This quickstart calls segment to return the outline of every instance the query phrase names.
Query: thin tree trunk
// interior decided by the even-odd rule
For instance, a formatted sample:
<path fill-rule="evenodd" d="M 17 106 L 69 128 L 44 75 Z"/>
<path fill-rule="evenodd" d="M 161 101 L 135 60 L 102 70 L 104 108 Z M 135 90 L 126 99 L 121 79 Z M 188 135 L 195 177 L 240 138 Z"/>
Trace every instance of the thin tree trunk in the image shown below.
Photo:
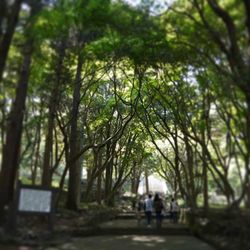
<path fill-rule="evenodd" d="M 107 143 L 106 154 L 106 158 L 109 159 L 109 160 L 106 166 L 105 173 L 105 204 L 110 205 L 110 198 L 109 200 L 111 189 L 112 191 L 112 179 L 113 173 L 114 155 L 116 143 L 112 142 L 108 142 L 110 143 Z M 111 136 L 110 135 L 110 124 L 108 124 L 107 129 L 107 137 Z"/>
<path fill-rule="evenodd" d="M 55 120 L 56 110 L 58 105 L 59 99 L 59 93 L 61 81 L 61 76 L 62 72 L 63 62 L 65 55 L 65 42 L 61 41 L 58 48 L 58 59 L 56 71 L 56 80 L 55 85 L 51 94 L 50 99 L 48 117 L 48 124 L 46 137 L 43 163 L 42 174 L 42 178 L 41 182 L 43 186 L 51 187 L 51 171 L 52 167 L 51 163 L 51 159 L 53 151 L 53 131 L 55 124 Z"/>
<path fill-rule="evenodd" d="M 80 202 L 80 196 L 81 176 L 81 169 L 80 158 L 76 161 L 72 161 L 77 154 L 78 153 L 80 141 L 79 140 L 79 134 L 78 130 L 77 121 L 79 109 L 80 98 L 81 80 L 81 72 L 83 64 L 83 58 L 81 52 L 78 57 L 78 63 L 76 75 L 74 91 L 73 95 L 72 108 L 71 114 L 72 116 L 70 125 L 71 129 L 70 136 L 70 146 L 69 177 L 68 190 L 67 203 L 66 205 L 68 209 L 77 210 Z"/>
<path fill-rule="evenodd" d="M 102 175 L 101 172 L 98 176 L 97 181 L 97 197 L 96 197 L 98 204 L 101 204 L 102 196 Z"/>
<path fill-rule="evenodd" d="M 209 207 L 208 196 L 208 179 L 207 170 L 207 166 L 206 157 L 203 161 L 203 174 L 202 172 L 203 178 L 203 206 L 205 211 L 207 211 Z M 207 156 L 203 153 L 202 152 L 203 157 L 205 157 Z"/>
<path fill-rule="evenodd" d="M 183 186 L 180 170 L 179 150 L 178 139 L 178 132 L 177 127 L 175 124 L 174 137 L 173 135 L 174 142 L 173 147 L 175 152 L 174 167 L 174 171 L 176 175 L 176 177 L 180 191 L 181 195 L 185 201 L 187 197 L 187 194 Z"/>
<path fill-rule="evenodd" d="M 6 142 L 6 136 L 5 138 L 6 128 L 6 101 L 7 100 L 3 99 L 1 105 L 0 103 L 1 107 L 0 106 L 1 117 L 0 130 L 1 130 L 0 134 L 1 138 L 0 141 L 1 139 L 0 151 L 1 149 L 0 153 L 3 154 L 3 149 Z M 2 161 L 0 161 L 0 166 L 2 165 Z M 1 167 L 0 170 L 1 172 Z M 1 87 L 1 83 L 0 85 Z"/>
<path fill-rule="evenodd" d="M 185 144 L 186 148 L 187 161 L 188 173 L 187 180 L 188 178 L 188 184 L 187 188 L 190 190 L 189 193 L 190 205 L 192 209 L 195 209 L 196 207 L 196 202 L 195 185 L 194 181 L 193 164 L 193 153 L 192 148 L 188 140 L 187 136 L 184 135 Z"/>
<path fill-rule="evenodd" d="M 101 204 L 103 194 L 102 193 L 102 171 L 98 171 L 97 184 L 97 197 L 96 197 L 98 204 Z M 98 166 L 98 169 L 101 169 L 103 163 L 102 160 L 102 149 L 99 149 L 98 152 L 98 158 L 97 162 Z"/>
<path fill-rule="evenodd" d="M 38 138 L 37 139 L 37 143 L 35 151 L 35 158 L 34 165 L 32 173 L 32 184 L 35 185 L 36 183 L 37 174 L 38 166 L 40 157 L 40 153 L 41 137 L 41 122 L 39 122 L 37 130 L 38 135 L 37 133 Z"/>
<path fill-rule="evenodd" d="M 133 161 L 132 167 L 132 171 L 131 186 L 131 193 L 136 194 L 137 194 L 137 180 L 136 169 L 136 165 L 137 167 L 136 161 Z"/>
<path fill-rule="evenodd" d="M 247 139 L 246 145 L 247 147 L 247 151 L 245 163 L 246 169 L 246 176 L 247 180 L 246 189 L 245 194 L 246 192 L 246 199 L 245 206 L 246 208 L 250 208 L 250 93 L 248 93 L 247 104 L 247 114 L 246 121 Z"/>
<path fill-rule="evenodd" d="M 148 176 L 148 172 L 149 171 L 145 170 L 145 184 L 146 190 L 146 194 L 149 194 L 149 190 L 150 192 L 149 187 L 149 183 Z"/>
<path fill-rule="evenodd" d="M 203 171 L 202 176 L 203 174 L 203 207 L 205 212 L 207 212 L 209 207 L 208 196 L 208 177 L 207 170 L 208 168 L 207 163 L 207 159 L 206 154 L 204 150 L 204 147 L 202 147 L 202 157 Z M 208 122 L 209 110 L 209 105 L 207 102 L 208 97 L 205 95 L 203 97 L 203 114 L 204 124 L 206 124 L 206 126 L 209 126 Z M 202 131 L 202 139 L 204 144 L 206 144 L 206 142 L 205 127 Z M 209 131 L 209 127 L 207 127 L 208 132 Z"/>
<path fill-rule="evenodd" d="M 69 147 L 68 138 L 67 134 L 58 117 L 57 116 L 57 120 L 61 131 L 63 135 L 63 139 L 65 151 L 65 159 L 66 165 L 63 171 L 63 174 L 62 174 L 59 186 L 59 191 L 57 195 L 56 202 L 56 208 L 58 207 L 60 199 L 63 192 L 63 189 L 66 176 L 68 172 L 69 163 L 68 165 L 67 163 L 69 160 Z"/>
<path fill-rule="evenodd" d="M 39 139 L 40 135 L 40 131 L 38 131 L 38 127 L 40 126 L 40 123 L 38 123 L 36 128 L 35 135 L 34 144 L 33 142 L 31 153 L 29 159 L 30 157 L 30 165 L 31 179 L 32 185 L 35 185 L 36 176 L 37 172 L 36 172 L 34 167 L 36 160 L 36 151 L 38 142 L 40 145 Z"/>

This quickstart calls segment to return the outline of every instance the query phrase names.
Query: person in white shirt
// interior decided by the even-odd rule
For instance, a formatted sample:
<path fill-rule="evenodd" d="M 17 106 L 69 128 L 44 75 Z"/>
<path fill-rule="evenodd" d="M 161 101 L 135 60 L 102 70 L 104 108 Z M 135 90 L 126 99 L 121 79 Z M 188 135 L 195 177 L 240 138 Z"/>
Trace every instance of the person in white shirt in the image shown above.
<path fill-rule="evenodd" d="M 145 213 L 147 220 L 147 226 L 149 227 L 151 226 L 151 222 L 153 209 L 153 201 L 151 193 L 150 195 L 149 193 L 148 198 L 145 199 L 144 203 L 144 207 Z"/>
<path fill-rule="evenodd" d="M 178 217 L 179 207 L 177 201 L 176 202 L 174 198 L 173 197 L 170 203 L 170 211 L 173 222 L 176 223 L 178 222 Z"/>

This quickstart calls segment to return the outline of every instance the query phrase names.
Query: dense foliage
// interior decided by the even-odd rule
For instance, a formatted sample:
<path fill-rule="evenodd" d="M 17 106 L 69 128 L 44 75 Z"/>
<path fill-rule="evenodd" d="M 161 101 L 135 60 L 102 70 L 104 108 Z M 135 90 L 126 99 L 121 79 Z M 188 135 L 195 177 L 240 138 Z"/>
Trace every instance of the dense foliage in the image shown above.
<path fill-rule="evenodd" d="M 135 8 L 121 1 L 97 0 L 59 0 L 35 1 L 15 0 L 11 2 L 3 0 L 0 7 L 0 106 L 1 114 L 0 135 L 1 164 L 0 187 L 0 209 L 9 204 L 13 198 L 15 183 L 18 178 L 28 183 L 55 186 L 68 192 L 66 206 L 70 209 L 78 209 L 81 198 L 87 201 L 94 200 L 100 203 L 104 200 L 107 205 L 114 205 L 116 194 L 121 192 L 128 183 L 135 194 L 142 176 L 156 173 L 165 179 L 173 195 L 180 197 L 193 209 L 201 205 L 206 209 L 211 205 L 209 197 L 214 193 L 225 195 L 227 207 L 238 208 L 243 204 L 250 207 L 250 48 L 250 1 L 230 0 L 180 0 L 172 1 L 163 8 L 145 0 Z M 83 169 L 87 174 L 87 180 L 82 178 Z M 82 191 L 83 181 L 85 188 L 83 198 Z"/>

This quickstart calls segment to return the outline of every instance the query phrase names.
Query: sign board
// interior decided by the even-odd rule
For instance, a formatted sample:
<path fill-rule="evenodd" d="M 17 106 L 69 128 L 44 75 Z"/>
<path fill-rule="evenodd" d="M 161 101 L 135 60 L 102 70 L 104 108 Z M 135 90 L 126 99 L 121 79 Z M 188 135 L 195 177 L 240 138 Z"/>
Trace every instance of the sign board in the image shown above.
<path fill-rule="evenodd" d="M 26 188 L 28 187 L 22 187 L 21 185 L 20 189 L 18 207 L 18 211 L 21 212 L 45 213 L 51 213 L 52 205 L 52 190 L 45 190 L 33 189 L 32 187 Z"/>
<path fill-rule="evenodd" d="M 29 185 L 24 185 L 19 182 L 16 192 L 16 196 L 15 200 L 10 209 L 9 222 L 8 228 L 11 230 L 15 230 L 17 225 L 17 215 L 39 215 L 48 217 L 48 225 L 51 232 L 53 229 L 54 205 L 54 201 L 55 189 L 41 186 Z"/>

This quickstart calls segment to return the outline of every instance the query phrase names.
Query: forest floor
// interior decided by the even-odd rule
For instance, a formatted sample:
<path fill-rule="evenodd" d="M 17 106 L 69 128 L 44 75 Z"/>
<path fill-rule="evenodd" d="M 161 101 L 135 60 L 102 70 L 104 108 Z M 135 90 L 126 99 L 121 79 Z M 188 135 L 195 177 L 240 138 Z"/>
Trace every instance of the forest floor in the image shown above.
<path fill-rule="evenodd" d="M 250 237 L 249 239 L 250 231 L 250 210 L 241 210 L 233 211 L 221 209 L 210 209 L 206 215 L 202 214 L 197 214 L 195 221 L 196 221 L 192 228 L 192 232 L 201 239 L 211 243 L 219 249 L 226 250 L 250 250 Z"/>

